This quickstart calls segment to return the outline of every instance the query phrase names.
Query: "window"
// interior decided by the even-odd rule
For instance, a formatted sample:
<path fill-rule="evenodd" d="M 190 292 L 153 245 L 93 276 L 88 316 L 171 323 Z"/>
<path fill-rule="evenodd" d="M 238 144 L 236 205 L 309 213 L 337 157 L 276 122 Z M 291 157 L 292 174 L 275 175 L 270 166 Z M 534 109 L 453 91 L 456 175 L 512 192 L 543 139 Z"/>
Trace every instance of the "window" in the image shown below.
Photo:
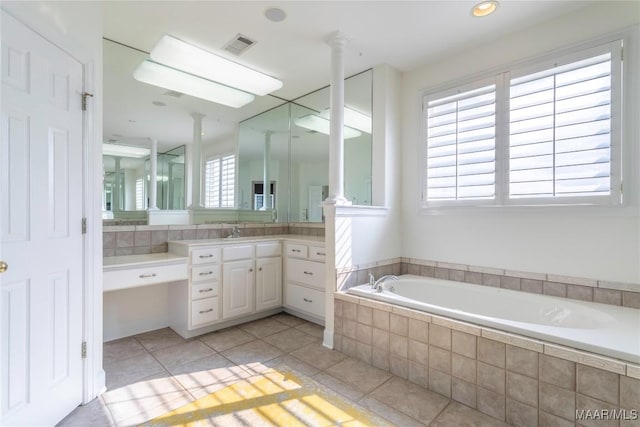
<path fill-rule="evenodd" d="M 611 127 L 611 53 L 601 55 L 510 80 L 509 119 L 509 198 L 591 196 L 610 195 Z"/>
<path fill-rule="evenodd" d="M 204 206 L 207 208 L 233 208 L 235 205 L 235 156 L 231 154 L 216 157 L 209 159 L 205 164 L 205 191 Z"/>
<path fill-rule="evenodd" d="M 443 97 L 436 96 L 433 100 L 427 99 L 426 107 L 427 121 L 427 160 L 426 179 L 427 193 L 430 201 L 444 201 L 472 199 L 495 199 L 495 166 L 496 86 L 493 84 Z"/>
<path fill-rule="evenodd" d="M 464 204 L 485 205 L 560 204 L 617 204 L 621 198 L 620 144 L 621 120 L 621 42 L 619 41 L 543 64 L 535 64 L 527 68 L 502 71 L 493 78 L 448 90 L 425 95 L 423 103 L 424 138 L 423 207 Z"/>
<path fill-rule="evenodd" d="M 144 184 L 144 181 L 142 177 L 137 177 L 135 183 L 135 196 L 136 210 L 145 210 Z"/>

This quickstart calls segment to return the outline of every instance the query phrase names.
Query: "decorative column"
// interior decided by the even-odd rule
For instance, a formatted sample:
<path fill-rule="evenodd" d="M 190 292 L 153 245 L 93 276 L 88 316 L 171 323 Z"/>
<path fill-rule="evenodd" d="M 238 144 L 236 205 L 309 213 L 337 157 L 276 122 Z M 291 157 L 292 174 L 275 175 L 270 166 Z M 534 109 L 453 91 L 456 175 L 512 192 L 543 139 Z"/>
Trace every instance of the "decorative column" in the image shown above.
<path fill-rule="evenodd" d="M 344 124 L 344 51 L 347 41 L 345 35 L 338 31 L 328 37 L 327 42 L 331 48 L 331 68 L 330 91 L 330 133 L 329 156 L 329 196 L 326 202 L 332 204 L 346 204 L 347 200 L 344 197 L 344 140 L 343 136 Z"/>
<path fill-rule="evenodd" d="M 271 204 L 270 191 L 270 161 L 269 161 L 271 141 L 272 131 L 268 130 L 265 134 L 264 158 L 263 177 L 263 196 L 264 200 L 263 207 L 266 210 L 273 208 Z"/>
<path fill-rule="evenodd" d="M 205 115 L 198 113 L 191 113 L 191 117 L 193 118 L 193 138 L 191 164 L 192 189 L 190 210 L 202 208 L 201 197 L 201 183 L 202 181 L 201 172 L 202 152 L 201 154 L 202 132 L 202 120 Z"/>
<path fill-rule="evenodd" d="M 151 139 L 150 168 L 150 180 L 149 199 L 149 203 L 148 210 L 158 210 L 157 203 L 157 143 L 157 139 Z"/>
<path fill-rule="evenodd" d="M 115 157 L 115 174 L 114 185 L 112 193 L 112 204 L 111 209 L 114 213 L 121 210 L 121 179 L 120 180 L 121 168 L 120 163 L 121 157 Z"/>

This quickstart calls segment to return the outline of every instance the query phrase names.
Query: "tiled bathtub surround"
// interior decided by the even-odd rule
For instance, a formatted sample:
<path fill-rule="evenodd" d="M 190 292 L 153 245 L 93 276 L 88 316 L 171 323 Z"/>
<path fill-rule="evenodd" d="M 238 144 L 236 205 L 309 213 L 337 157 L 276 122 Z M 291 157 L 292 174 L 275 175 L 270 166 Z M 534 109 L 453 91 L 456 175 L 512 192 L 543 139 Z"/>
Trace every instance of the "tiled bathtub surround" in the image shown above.
<path fill-rule="evenodd" d="M 289 234 L 297 234 L 307 236 L 324 236 L 324 224 L 286 223 L 271 223 L 267 224 L 259 223 L 239 223 L 237 224 L 167 225 L 151 226 L 147 225 L 127 226 L 111 226 L 103 228 L 103 256 L 117 256 L 137 254 L 160 253 L 169 251 L 167 241 L 178 240 L 210 239 L 225 238 L 230 235 L 234 227 L 239 227 L 241 237 L 267 236 Z"/>
<path fill-rule="evenodd" d="M 372 273 L 377 278 L 386 274 L 410 274 L 431 277 L 527 292 L 628 307 L 640 309 L 640 284 L 634 284 L 548 274 L 514 271 L 501 269 L 404 258 L 396 258 L 371 264 L 338 269 L 337 274 L 338 290 L 344 290 L 352 286 L 366 283 L 368 279 L 368 273 Z"/>
<path fill-rule="evenodd" d="M 630 417 L 631 410 L 640 410 L 640 366 L 482 327 L 354 296 L 335 293 L 335 326 L 334 345 L 337 350 L 478 410 L 493 417 L 518 426 L 542 426 L 601 425 L 588 420 L 576 421 L 576 410 L 624 409 Z M 615 422 L 607 425 L 639 425 L 637 420 L 629 424 Z"/>

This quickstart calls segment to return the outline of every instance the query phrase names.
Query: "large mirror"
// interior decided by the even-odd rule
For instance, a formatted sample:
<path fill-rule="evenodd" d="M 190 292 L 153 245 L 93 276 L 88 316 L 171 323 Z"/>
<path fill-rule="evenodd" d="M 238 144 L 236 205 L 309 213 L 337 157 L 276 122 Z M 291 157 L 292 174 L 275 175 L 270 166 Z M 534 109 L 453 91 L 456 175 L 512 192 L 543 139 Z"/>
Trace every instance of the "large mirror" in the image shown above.
<path fill-rule="evenodd" d="M 136 81 L 133 77 L 133 73 L 140 63 L 149 57 L 148 53 L 105 38 L 103 42 L 103 91 L 104 95 L 103 146 L 107 147 L 103 160 L 105 170 L 103 192 L 103 209 L 105 218 L 145 220 L 150 168 L 148 159 L 152 140 L 156 140 L 158 149 L 157 179 L 158 183 L 157 208 L 164 210 L 185 210 L 190 203 L 185 197 L 185 162 L 185 148 L 192 145 L 194 124 L 192 113 L 202 113 L 202 158 L 221 151 L 234 154 L 237 137 L 237 122 L 281 104 L 282 100 L 270 96 L 256 97 L 256 101 L 238 110 Z M 137 210 L 135 202 L 135 179 L 143 178 L 143 196 L 137 197 L 144 202 L 144 208 Z M 109 147 L 122 147 L 126 150 L 143 149 L 147 154 L 110 153 Z M 120 179 L 116 180 L 115 170 L 116 157 L 120 159 Z M 114 190 L 120 201 L 116 203 L 114 199 Z M 134 174 L 134 187 L 131 187 L 131 178 Z M 115 188 L 117 181 L 122 189 Z"/>
<path fill-rule="evenodd" d="M 185 164 L 193 139 L 194 122 L 191 113 L 205 114 L 202 123 L 202 201 L 210 215 L 203 214 L 200 219 L 205 222 L 221 218 L 235 220 L 294 222 L 321 222 L 323 218 L 321 203 L 328 194 L 328 149 L 329 87 L 324 88 L 290 102 L 271 96 L 257 97 L 255 101 L 240 109 L 234 109 L 139 82 L 133 79 L 133 72 L 142 61 L 148 58 L 148 53 L 105 39 L 104 44 L 104 145 L 146 150 L 146 154 L 127 155 L 105 151 L 103 205 L 105 218 L 145 220 L 148 203 L 150 178 L 149 152 L 151 139 L 157 141 L 158 153 L 157 174 L 157 208 L 164 210 L 181 211 L 191 205 L 185 194 L 190 168 Z M 372 70 L 345 79 L 345 137 L 345 195 L 354 205 L 371 205 L 371 152 Z M 207 203 L 215 197 L 207 193 L 207 171 L 228 167 L 233 159 L 234 171 L 226 176 L 231 187 L 223 196 L 231 198 L 225 202 Z"/>
<path fill-rule="evenodd" d="M 329 171 L 329 86 L 254 117 L 240 123 L 239 138 L 239 163 L 238 180 L 240 209 L 259 210 L 275 209 L 274 216 L 282 221 L 297 222 L 323 222 L 322 201 L 328 197 Z M 368 70 L 345 80 L 345 152 L 345 197 L 355 205 L 371 205 L 372 135 L 372 70 Z M 265 198 L 267 190 L 269 199 Z"/>

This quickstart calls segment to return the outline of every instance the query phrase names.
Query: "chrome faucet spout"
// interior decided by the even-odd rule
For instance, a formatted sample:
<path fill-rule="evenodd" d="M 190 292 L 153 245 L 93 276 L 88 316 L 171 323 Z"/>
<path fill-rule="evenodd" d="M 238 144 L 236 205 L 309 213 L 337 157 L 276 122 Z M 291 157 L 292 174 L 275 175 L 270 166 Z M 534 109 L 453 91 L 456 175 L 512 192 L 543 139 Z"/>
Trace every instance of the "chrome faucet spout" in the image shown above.
<path fill-rule="evenodd" d="M 398 281 L 399 279 L 397 276 L 393 275 L 385 275 L 376 280 L 373 286 L 373 287 L 377 293 L 381 292 L 385 289 L 384 285 L 385 281 L 390 280 Z M 390 287 L 386 289 L 393 291 L 394 289 L 392 285 L 391 287 Z"/>

